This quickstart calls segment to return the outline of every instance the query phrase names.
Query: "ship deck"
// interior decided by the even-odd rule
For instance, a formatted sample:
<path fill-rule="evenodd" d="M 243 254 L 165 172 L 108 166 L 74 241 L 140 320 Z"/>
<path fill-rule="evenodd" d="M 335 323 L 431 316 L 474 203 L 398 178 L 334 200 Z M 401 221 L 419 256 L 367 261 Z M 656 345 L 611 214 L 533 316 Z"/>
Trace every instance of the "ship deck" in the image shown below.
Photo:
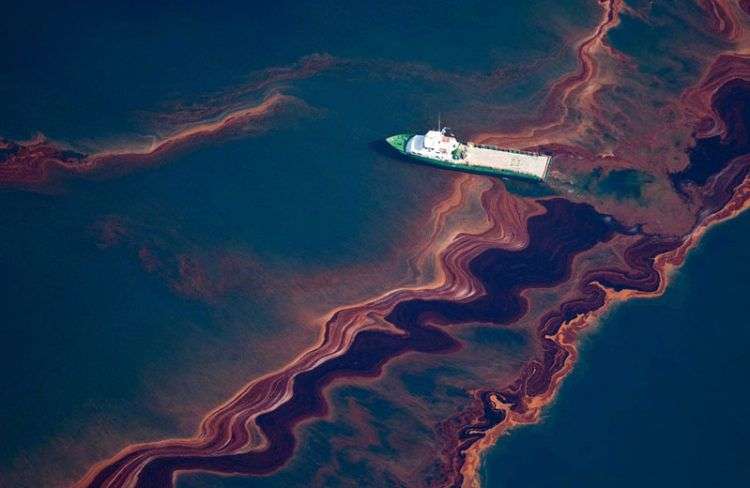
<path fill-rule="evenodd" d="M 462 158 L 454 159 L 452 153 L 432 151 L 424 147 L 424 135 L 399 134 L 385 139 L 392 147 L 402 153 L 430 164 L 446 168 L 480 173 L 523 177 L 538 180 L 544 180 L 551 160 L 550 156 L 522 151 L 498 148 L 493 146 L 485 146 L 470 144 L 460 144 L 459 148 L 464 153 Z"/>
<path fill-rule="evenodd" d="M 540 155 L 528 153 L 497 149 L 493 149 L 476 146 L 467 146 L 465 158 L 462 162 L 468 166 L 486 167 L 503 171 L 526 174 L 543 180 L 546 174 L 551 157 L 546 155 Z"/>

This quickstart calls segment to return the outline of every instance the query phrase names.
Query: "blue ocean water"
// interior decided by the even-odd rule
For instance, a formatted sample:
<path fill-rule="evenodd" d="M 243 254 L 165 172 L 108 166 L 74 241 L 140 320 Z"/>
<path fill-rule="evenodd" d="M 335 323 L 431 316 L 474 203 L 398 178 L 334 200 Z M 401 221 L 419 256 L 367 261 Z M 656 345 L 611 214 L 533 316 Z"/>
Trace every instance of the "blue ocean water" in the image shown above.
<path fill-rule="evenodd" d="M 664 296 L 654 299 L 635 299 L 616 306 L 584 340 L 579 362 L 564 384 L 554 404 L 549 407 L 541 424 L 515 429 L 487 454 L 481 469 L 485 487 L 650 487 L 654 486 L 717 487 L 744 486 L 750 474 L 746 458 L 746 441 L 750 433 L 746 380 L 749 370 L 746 351 L 750 335 L 746 306 L 750 288 L 746 278 L 750 272 L 750 211 L 710 230 L 672 280 Z"/>
<path fill-rule="evenodd" d="M 346 5 L 332 0 L 299 2 L 285 0 L 244 2 L 230 0 L 208 4 L 196 1 L 147 4 L 84 2 L 68 5 L 52 2 L 30 5 L 18 3 L 6 9 L 1 29 L 9 48 L 0 63 L 0 133 L 7 137 L 28 137 L 40 130 L 54 139 L 120 138 L 127 133 L 139 133 L 138 112 L 158 110 L 163 102 L 205 94 L 243 83 L 252 71 L 292 64 L 303 56 L 322 52 L 345 59 L 416 62 L 452 72 L 473 71 L 487 73 L 552 53 L 560 46 L 559 36 L 538 13 L 552 12 L 566 25 L 585 27 L 599 14 L 596 5 L 580 0 L 561 4 L 548 0 L 532 4 L 518 0 L 490 5 L 476 0 L 462 3 L 461 8 L 446 0 L 414 2 L 387 0 Z M 543 86 L 545 78 L 573 65 L 572 52 L 565 67 L 549 59 L 541 75 L 520 80 L 513 89 L 516 97 Z M 362 99 L 370 98 L 371 91 L 361 91 Z"/>
<path fill-rule="evenodd" d="M 374 150 L 371 143 L 395 132 L 423 129 L 439 111 L 454 113 L 451 123 L 460 130 L 466 105 L 533 96 L 550 79 L 575 67 L 573 52 L 561 48 L 560 34 L 535 13 L 551 10 L 571 29 L 588 27 L 599 15 L 597 6 L 582 0 L 561 5 L 551 0 L 533 5 L 520 0 L 488 6 L 481 2 L 416 2 L 381 1 L 344 5 L 339 2 L 169 2 L 117 5 L 103 2 L 13 4 L 0 18 L 0 35 L 8 47 L 0 61 L 0 137 L 24 139 L 38 132 L 86 151 L 150 134 L 154 126 L 149 114 L 168 112 L 174 102 L 187 103 L 229 90 L 266 69 L 290 65 L 315 52 L 363 62 L 359 68 L 283 85 L 279 88 L 311 105 L 313 114 L 273 121 L 264 133 L 208 145 L 169 161 L 165 166 L 145 169 L 114 180 L 76 182 L 63 194 L 43 195 L 10 190 L 0 191 L 0 272 L 3 277 L 0 398 L 3 421 L 0 471 L 50 471 L 76 477 L 91 462 L 128 442 L 190 433 L 195 425 L 181 425 L 179 415 L 152 405 L 164 377 L 177 378 L 186 371 L 201 373 L 205 358 L 197 356 L 197 346 L 215 349 L 218 359 L 238 366 L 220 373 L 236 382 L 208 395 L 214 406 L 247 378 L 237 372 L 248 363 L 261 369 L 275 366 L 268 358 L 240 357 L 242 340 L 257 333 L 257 342 L 299 326 L 274 315 L 261 296 L 248 296 L 243 304 L 210 304 L 175 293 L 163 277 L 145 270 L 133 245 L 101 249 L 99 224 L 111 217 L 121 219 L 148 243 L 154 240 L 165 255 L 226 249 L 245 252 L 274 265 L 305 270 L 376 261 L 394 250 L 405 223 L 424 210 L 456 175 L 398 162 Z M 518 78 L 501 91 L 471 92 L 471 84 L 430 79 L 433 73 L 481 78 L 540 56 L 551 57 L 530 80 Z M 92 446 L 73 467 L 65 457 L 68 446 L 100 438 L 104 447 Z M 204 394 L 188 377 L 177 404 Z M 426 65 L 426 75 L 411 78 L 409 63 Z M 313 341 L 315 332 L 307 328 L 297 334 Z M 51 451 L 62 461 L 39 455 Z"/>

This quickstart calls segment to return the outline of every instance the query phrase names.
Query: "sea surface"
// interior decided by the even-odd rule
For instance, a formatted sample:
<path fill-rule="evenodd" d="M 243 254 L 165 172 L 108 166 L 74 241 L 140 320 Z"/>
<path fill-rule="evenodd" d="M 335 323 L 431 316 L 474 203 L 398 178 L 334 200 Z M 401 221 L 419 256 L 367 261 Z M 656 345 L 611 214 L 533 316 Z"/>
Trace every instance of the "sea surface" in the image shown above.
<path fill-rule="evenodd" d="M 481 3 L 425 2 L 371 2 L 347 5 L 336 2 L 193 2 L 115 5 L 97 2 L 17 4 L 5 11 L 0 29 L 9 43 L 0 65 L 0 136 L 23 141 L 40 134 L 84 152 L 143 144 L 176 128 L 159 122 L 180 107 L 210 104 L 274 69 L 295 66 L 314 54 L 329 56 L 350 66 L 315 78 L 279 82 L 247 96 L 250 106 L 275 89 L 304 101 L 307 109 L 271 119 L 259 133 L 197 148 L 164 164 L 111 180 L 76 181 L 59 194 L 0 191 L 0 271 L 3 281 L 0 350 L 2 416 L 0 458 L 0 471 L 25 479 L 75 479 L 93 462 L 132 442 L 193 433 L 199 417 L 253 377 L 278 367 L 316 339 L 317 329 L 287 314 L 286 294 L 292 287 L 302 295 L 318 287 L 314 278 L 300 285 L 295 279 L 380 261 L 398 251 L 407 225 L 427 217 L 436 198 L 442 198 L 457 174 L 408 164 L 383 154 L 373 143 L 391 134 L 430 127 L 439 113 L 459 130 L 472 120 L 471 104 L 532 98 L 549 80 L 575 67 L 574 53 L 559 49 L 561 35 L 533 14 L 534 8 L 552 8 L 568 29 L 584 29 L 597 19 L 598 9 L 584 0 L 558 7 L 552 0 L 531 8 L 525 1 L 503 2 L 489 9 Z M 526 61 L 553 53 L 546 65 L 527 68 L 538 76 L 514 78 L 500 89 L 473 92 L 471 79 L 491 79 L 494 70 L 515 70 Z M 251 284 L 240 289 L 206 289 L 202 274 L 184 264 L 211 265 L 227 262 L 216 274 L 245 273 Z"/>
<path fill-rule="evenodd" d="M 579 362 L 564 383 L 555 402 L 549 407 L 542 423 L 513 430 L 487 453 L 481 473 L 486 487 L 629 487 L 636 486 L 731 487 L 744 485 L 750 474 L 745 454 L 750 425 L 746 406 L 748 395 L 744 384 L 750 369 L 746 363 L 747 344 L 750 339 L 750 322 L 747 317 L 747 300 L 750 290 L 747 277 L 750 273 L 750 212 L 745 212 L 737 218 L 713 227 L 689 255 L 683 267 L 674 275 L 664 295 L 653 299 L 635 299 L 616 305 L 584 339 Z"/>
<path fill-rule="evenodd" d="M 597 23 L 602 12 L 595 1 L 446 1 L 302 2 L 266 1 L 108 3 L 18 2 L 2 11 L 0 38 L 7 47 L 0 59 L 0 137 L 23 141 L 40 135 L 84 153 L 143 146 L 180 128 L 174 115 L 234 101 L 227 109 L 254 105 L 276 91 L 301 101 L 293 110 L 272 116 L 257 130 L 193 147 L 157 165 L 113 178 L 77 179 L 53 193 L 0 189 L 0 369 L 0 486 L 44 486 L 80 478 L 91 465 L 132 443 L 193 435 L 200 419 L 250 380 L 281 367 L 318 339 L 321 312 L 362 297 L 332 295 L 328 290 L 362 290 L 377 296 L 410 271 L 402 255 L 416 237 L 423 237 L 435 202 L 446 196 L 459 174 L 407 163 L 383 152 L 377 142 L 392 134 L 430 128 L 440 115 L 463 138 L 488 128 L 487 114 L 533 113 L 550 83 L 578 69 L 572 44 Z M 539 486 L 728 485 L 750 474 L 740 463 L 749 422 L 742 416 L 745 335 L 750 214 L 711 230 L 661 299 L 633 301 L 616 307 L 584 343 L 581 360 L 542 425 L 518 429 L 487 455 L 483 472 L 487 486 Z M 299 454 L 286 469 L 270 477 L 228 478 L 206 474 L 182 475 L 178 485 L 186 487 L 301 486 L 325 463 L 366 484 L 382 485 L 379 473 L 329 440 L 348 437 L 347 424 L 319 418 L 302 429 Z M 462 373 L 447 359 L 391 367 L 412 397 L 470 400 Z M 408 409 L 352 382 L 330 394 L 336 408 L 359 404 L 372 416 L 373 434 L 387 447 L 371 446 L 378 455 L 398 457 L 400 446 L 388 447 L 389 420 L 408 420 Z M 497 350 L 497 368 L 512 371 L 528 354 L 529 338 L 518 331 L 464 330 L 486 357 Z M 656 27 L 630 20 L 636 33 L 614 31 L 611 42 L 638 60 L 646 73 L 663 37 Z M 638 198 L 628 174 L 599 190 L 616 198 Z M 307 76 L 302 68 L 312 59 L 329 60 L 331 66 Z M 255 90 L 246 87 L 266 79 L 275 80 Z M 469 379 L 479 389 L 481 377 Z"/>

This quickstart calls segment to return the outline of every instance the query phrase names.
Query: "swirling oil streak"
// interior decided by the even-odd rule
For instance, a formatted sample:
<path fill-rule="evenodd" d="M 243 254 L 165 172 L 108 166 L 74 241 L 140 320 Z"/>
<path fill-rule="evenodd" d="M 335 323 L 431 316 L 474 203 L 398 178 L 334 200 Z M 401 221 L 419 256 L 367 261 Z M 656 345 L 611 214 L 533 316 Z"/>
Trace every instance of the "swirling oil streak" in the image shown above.
<path fill-rule="evenodd" d="M 657 294 L 665 287 L 668 267 L 678 265 L 687 249 L 709 225 L 745 207 L 748 199 L 747 169 L 750 162 L 742 153 L 746 148 L 737 146 L 730 156 L 704 180 L 675 177 L 695 188 L 688 198 L 701 209 L 694 231 L 682 237 L 643 235 L 623 252 L 624 268 L 592 270 L 578 277 L 572 267 L 573 258 L 603 242 L 619 238 L 616 225 L 589 206 L 558 199 L 540 202 L 544 209 L 505 196 L 497 188 L 485 193 L 482 200 L 493 228 L 480 234 L 458 234 L 439 256 L 441 265 L 434 287 L 397 289 L 372 300 L 334 311 L 317 346 L 303 353 L 288 367 L 251 383 L 231 400 L 207 415 L 195 437 L 130 446 L 92 469 L 76 486 L 170 486 L 179 473 L 197 470 L 231 474 L 260 474 L 275 471 L 292 456 L 296 443 L 294 428 L 305 418 L 323 416 L 328 410 L 324 390 L 339 377 L 376 376 L 390 359 L 409 352 L 450 353 L 461 346 L 448 332 L 452 324 L 475 322 L 504 325 L 526 314 L 528 305 L 522 291 L 576 280 L 578 294 L 541 318 L 536 332 L 542 353 L 527 364 L 519 378 L 501 390 L 481 392 L 467 411 L 444 424 L 446 436 L 456 443 L 446 448 L 454 461 L 440 482 L 446 485 L 470 484 L 477 479 L 473 475 L 481 449 L 511 426 L 536 421 L 576 359 L 575 332 L 589 324 L 611 300 L 637 294 Z M 602 2 L 604 14 L 594 33 L 578 46 L 580 70 L 556 83 L 548 100 L 554 115 L 515 137 L 514 141 L 537 140 L 546 133 L 563 130 L 571 96 L 578 91 L 590 95 L 596 72 L 594 53 L 603 50 L 613 55 L 604 42 L 605 33 L 618 23 L 623 4 L 616 0 Z M 715 99 L 718 89 L 746 73 L 745 56 L 738 53 L 717 61 L 694 91 L 684 98 L 705 121 L 696 135 L 726 135 L 729 124 L 743 123 L 746 130 L 747 120 L 722 120 Z M 743 37 L 729 13 L 716 2 L 709 5 L 715 19 L 714 30 L 731 39 Z M 437 213 L 450 212 L 451 203 Z"/>
<path fill-rule="evenodd" d="M 729 41 L 739 41 L 744 31 L 742 24 L 738 20 L 740 13 L 737 9 L 742 9 L 743 2 L 733 2 L 725 0 L 698 0 L 699 5 L 708 13 L 712 30 Z"/>
<path fill-rule="evenodd" d="M 394 330 L 386 318 L 395 305 L 416 297 L 427 299 L 449 298 L 461 303 L 482 293 L 481 285 L 474 276 L 466 273 L 467 263 L 489 247 L 522 248 L 527 240 L 524 222 L 527 216 L 541 213 L 541 207 L 529 202 L 514 198 L 504 192 L 501 185 L 496 185 L 483 195 L 482 202 L 489 210 L 490 228 L 479 234 L 462 234 L 456 237 L 440 256 L 441 269 L 433 287 L 395 290 L 373 300 L 335 311 L 325 329 L 324 335 L 319 345 L 304 354 L 283 370 L 253 382 L 224 405 L 209 414 L 203 422 L 195 438 L 186 440 L 170 440 L 128 448 L 113 458 L 95 467 L 76 486 L 126 486 L 133 483 L 139 472 L 152 458 L 190 453 L 209 453 L 213 456 L 268 447 L 265 443 L 258 443 L 254 430 L 250 424 L 261 414 L 272 411 L 292 399 L 292 378 L 334 360 L 345 353 L 362 330 L 388 330 L 391 335 Z"/>
<path fill-rule="evenodd" d="M 278 86 L 286 82 L 307 78 L 345 63 L 325 54 L 312 54 L 289 66 L 272 68 L 253 73 L 248 82 L 218 95 L 206 96 L 206 100 L 188 105 L 178 103 L 165 113 L 150 114 L 149 119 L 163 130 L 167 126 L 169 135 L 155 138 L 148 147 L 136 146 L 84 154 L 52 141 L 40 135 L 29 141 L 17 142 L 0 137 L 0 186 L 39 191 L 57 190 L 65 178 L 76 177 L 99 178 L 116 176 L 141 168 L 163 164 L 166 159 L 195 146 L 209 141 L 263 130 L 271 116 L 290 107 L 302 112 L 312 111 L 301 99 L 278 92 Z M 257 99 L 260 93 L 266 93 L 265 98 L 254 106 L 246 100 L 253 97 Z"/>
<path fill-rule="evenodd" d="M 750 206 L 750 103 L 750 82 L 736 78 L 747 74 L 747 66 L 732 72 L 725 71 L 726 63 L 715 63 L 705 79 L 712 80 L 722 79 L 723 84 L 708 83 L 701 85 L 710 90 L 709 94 L 702 94 L 700 98 L 709 99 L 715 119 L 708 126 L 722 128 L 720 134 L 698 139 L 691 153 L 691 162 L 687 169 L 675 175 L 676 186 L 691 185 L 691 199 L 699 205 L 696 224 L 691 232 L 681 237 L 645 235 L 626 249 L 623 258 L 629 269 L 604 269 L 591 271 L 578 278 L 578 296 L 561 304 L 558 309 L 545 315 L 538 324 L 537 339 L 543 345 L 544 353 L 526 366 L 522 375 L 512 384 L 500 391 L 488 391 L 481 394 L 483 402 L 473 409 L 483 408 L 483 413 L 475 414 L 480 419 L 462 430 L 462 441 L 455 454 L 463 459 L 464 485 L 477 485 L 476 471 L 482 449 L 490 445 L 509 428 L 538 421 L 542 410 L 554 397 L 562 380 L 572 368 L 578 356 L 576 345 L 577 333 L 595 322 L 611 302 L 635 296 L 659 296 L 667 286 L 669 272 L 683 262 L 686 254 L 712 225 L 732 217 Z M 702 134 L 716 134 L 713 130 Z"/>
<path fill-rule="evenodd" d="M 522 229 L 510 229 L 510 249 L 499 249 L 496 241 L 491 249 L 478 248 L 473 236 L 460 236 L 445 253 L 445 284 L 438 289 L 421 292 L 406 290 L 392 293 L 377 302 L 336 313 L 328 324 L 322 344 L 299 359 L 292 367 L 252 384 L 231 401 L 210 415 L 203 424 L 199 436 L 192 440 L 168 441 L 132 448 L 94 470 L 81 482 L 80 486 L 169 486 L 178 471 L 201 470 L 230 473 L 267 473 L 279 467 L 291 456 L 295 443 L 293 427 L 304 418 L 323 415 L 328 409 L 321 390 L 340 376 L 369 376 L 378 374 L 389 359 L 410 351 L 446 353 L 460 345 L 438 326 L 467 322 L 508 323 L 525 314 L 527 306 L 520 294 L 524 289 L 555 284 L 568 279 L 572 259 L 576 254 L 612 237 L 614 231 L 605 218 L 588 206 L 558 199 L 544 202 L 545 212 L 528 219 L 528 237 L 526 247 L 518 238 Z M 254 419 L 266 442 L 247 452 L 251 434 L 246 424 Z M 381 315 L 389 327 L 366 327 L 374 315 Z"/>
<path fill-rule="evenodd" d="M 727 128 L 719 114 L 714 109 L 711 100 L 716 92 L 723 86 L 735 79 L 750 79 L 750 57 L 746 54 L 733 53 L 720 55 L 713 63 L 696 86 L 687 90 L 682 97 L 685 110 L 691 113 L 694 118 L 699 121 L 696 131 L 696 136 L 704 138 L 720 135 L 726 132 Z"/>
<path fill-rule="evenodd" d="M 257 99 L 259 93 L 268 93 L 279 89 L 289 82 L 306 79 L 349 63 L 347 60 L 341 60 L 324 53 L 316 53 L 303 57 L 293 64 L 287 66 L 273 67 L 251 73 L 245 83 L 217 93 L 203 95 L 197 100 L 190 103 L 183 101 L 174 102 L 167 104 L 167 109 L 155 113 L 149 112 L 142 112 L 157 130 L 164 130 L 164 127 L 175 127 L 179 128 L 193 124 L 201 124 L 208 120 L 215 120 L 232 113 L 239 112 L 248 107 L 248 99 Z"/>
<path fill-rule="evenodd" d="M 549 89 L 549 94 L 541 108 L 537 119 L 528 124 L 527 128 L 511 133 L 502 134 L 488 133 L 479 134 L 473 137 L 476 142 L 506 145 L 511 147 L 538 146 L 549 142 L 549 136 L 564 129 L 568 121 L 568 115 L 571 105 L 570 100 L 577 92 L 589 97 L 595 96 L 596 86 L 592 82 L 596 77 L 598 68 L 594 58 L 595 54 L 602 51 L 619 60 L 624 59 L 606 44 L 605 39 L 608 32 L 620 23 L 619 15 L 625 6 L 622 0 L 599 0 L 603 8 L 602 17 L 591 35 L 585 38 L 578 44 L 577 51 L 579 66 L 577 71 L 556 81 Z"/>
<path fill-rule="evenodd" d="M 519 425 L 535 423 L 540 420 L 542 411 L 554 398 L 562 381 L 573 368 L 578 358 L 577 342 L 579 333 L 595 324 L 610 304 L 637 296 L 650 298 L 660 296 L 667 287 L 670 273 L 682 264 L 689 250 L 695 247 L 703 234 L 715 224 L 728 220 L 750 207 L 750 178 L 746 178 L 734 191 L 732 197 L 721 210 L 709 216 L 684 239 L 666 239 L 653 236 L 643 238 L 627 250 L 625 257 L 633 271 L 605 270 L 588 273 L 580 279 L 578 288 L 581 293 L 580 298 L 562 304 L 558 311 L 549 313 L 541 319 L 538 330 L 539 339 L 545 343 L 547 353 L 541 361 L 530 363 L 520 378 L 503 391 L 488 391 L 481 393 L 481 420 L 463 429 L 463 443 L 455 453 L 463 460 L 461 468 L 463 486 L 480 486 L 477 471 L 483 450 L 492 445 L 508 430 Z M 746 159 L 745 165 L 750 167 L 750 160 Z"/>
<path fill-rule="evenodd" d="M 168 158 L 195 145 L 217 138 L 230 136 L 237 133 L 248 131 L 251 127 L 257 130 L 269 116 L 290 105 L 305 106 L 301 100 L 279 93 L 272 93 L 258 105 L 233 111 L 217 120 L 194 125 L 179 131 L 144 148 L 95 153 L 88 155 L 65 149 L 57 144 L 40 138 L 24 143 L 17 143 L 0 138 L 0 186 L 17 187 L 26 189 L 47 190 L 59 183 L 63 178 L 72 176 L 91 177 L 115 176 L 140 168 L 162 164 Z"/>

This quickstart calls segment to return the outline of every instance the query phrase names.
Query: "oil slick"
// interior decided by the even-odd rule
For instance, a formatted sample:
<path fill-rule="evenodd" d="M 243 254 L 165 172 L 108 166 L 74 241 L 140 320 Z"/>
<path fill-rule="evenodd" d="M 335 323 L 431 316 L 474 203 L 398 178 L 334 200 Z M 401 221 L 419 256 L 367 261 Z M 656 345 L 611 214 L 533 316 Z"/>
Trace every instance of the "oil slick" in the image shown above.
<path fill-rule="evenodd" d="M 693 27 L 706 41 L 690 55 L 699 72 L 662 83 L 658 76 L 638 69 L 639 56 L 626 50 L 618 34 L 636 23 L 648 24 L 649 7 L 635 8 L 620 0 L 599 1 L 600 21 L 574 45 L 578 66 L 549 84 L 535 118 L 488 120 L 472 139 L 479 143 L 552 151 L 559 196 L 527 198 L 509 193 L 501 181 L 466 175 L 453 176 L 453 190 L 435 203 L 426 235 L 405 238 L 412 278 L 371 295 L 351 293 L 352 300 L 315 313 L 325 316 L 316 342 L 277 370 L 253 379 L 205 416 L 193 436 L 132 444 L 94 465 L 76 482 L 75 487 L 174 486 L 179 476 L 242 475 L 290 476 L 311 432 L 326 424 L 330 449 L 346 446 L 367 469 L 392 483 L 410 486 L 479 486 L 477 471 L 483 451 L 513 427 L 538 421 L 577 359 L 577 333 L 591 325 L 613 301 L 662 293 L 671 273 L 708 227 L 742 211 L 750 200 L 750 145 L 750 71 L 747 4 L 704 0 L 698 10 L 660 12 Z M 303 99 L 274 91 L 258 104 L 233 110 L 212 121 L 194 124 L 144 149 L 86 155 L 42 139 L 23 143 L 4 140 L 0 149 L 0 183 L 32 190 L 51 188 L 65 178 L 109 176 L 156 164 L 189 147 L 267 126 L 269 115 L 291 107 L 311 110 Z M 374 61 L 370 64 L 325 56 L 272 72 L 282 82 L 311 79 L 334 66 L 339 72 L 373 69 L 399 77 L 413 65 Z M 380 433 L 381 420 L 359 400 L 369 395 L 402 410 L 410 425 L 400 425 L 397 419 Z M 183 294 L 213 299 L 223 288 L 206 287 L 202 273 L 179 267 Z M 431 369 L 443 373 L 446 385 L 420 392 L 408 381 Z M 316 486 L 342 474 L 331 466 L 345 461 L 330 459 L 313 474 Z M 493 341 L 478 331 L 501 331 L 496 351 L 486 344 Z M 141 257 L 144 267 L 161 272 L 162 266 L 146 255 Z M 408 468 L 395 461 L 402 451 L 412 455 Z M 571 179 L 575 175 L 593 175 L 588 185 Z M 420 76 L 444 79 L 445 73 L 421 72 Z M 313 307 L 292 297 L 291 308 Z M 117 228 L 103 226 L 117 241 Z M 643 108 L 634 94 L 643 94 Z"/>

